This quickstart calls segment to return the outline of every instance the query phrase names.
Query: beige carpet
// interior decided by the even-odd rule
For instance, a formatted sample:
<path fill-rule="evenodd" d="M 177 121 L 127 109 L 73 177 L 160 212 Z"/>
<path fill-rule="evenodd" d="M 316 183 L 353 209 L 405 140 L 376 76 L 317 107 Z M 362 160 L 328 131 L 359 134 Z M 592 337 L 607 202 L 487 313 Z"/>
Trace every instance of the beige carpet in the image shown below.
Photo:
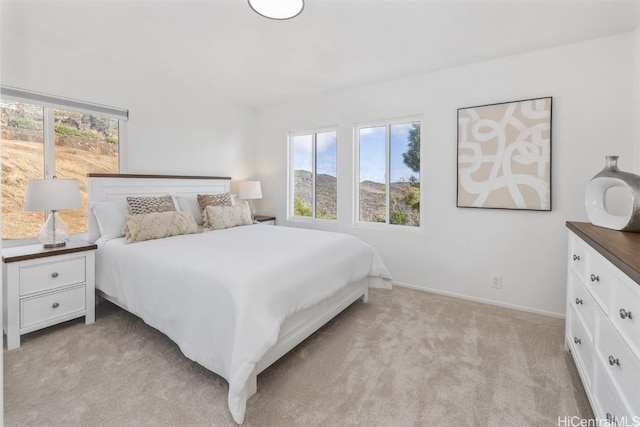
<path fill-rule="evenodd" d="M 593 417 L 570 355 L 563 350 L 564 321 L 560 320 L 397 287 L 392 291 L 373 290 L 368 304 L 356 303 L 258 377 L 258 394 L 249 399 L 245 426 L 557 426 L 559 416 Z M 86 326 L 81 319 L 24 336 L 21 348 L 4 353 L 5 425 L 101 426 L 235 426 L 227 410 L 227 382 L 184 357 L 175 344 L 137 318 L 106 302 L 97 308 L 95 325 Z"/>

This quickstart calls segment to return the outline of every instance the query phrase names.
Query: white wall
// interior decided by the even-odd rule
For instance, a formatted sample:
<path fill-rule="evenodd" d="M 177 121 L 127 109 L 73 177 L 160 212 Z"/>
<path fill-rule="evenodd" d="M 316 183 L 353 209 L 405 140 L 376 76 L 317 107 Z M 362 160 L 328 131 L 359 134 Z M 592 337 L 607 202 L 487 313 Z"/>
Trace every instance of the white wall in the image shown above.
<path fill-rule="evenodd" d="M 258 212 L 277 214 L 279 224 L 349 232 L 377 248 L 396 281 L 423 288 L 556 314 L 564 314 L 567 235 L 565 220 L 586 220 L 583 197 L 585 185 L 604 165 L 605 154 L 620 154 L 620 169 L 629 170 L 633 167 L 634 99 L 630 90 L 634 82 L 635 32 L 621 35 L 505 58 L 324 95 L 261 109 L 256 117 L 254 161 L 263 186 L 264 198 L 257 208 Z M 553 95 L 552 142 L 552 212 L 509 211 L 456 208 L 456 109 L 462 107 Z M 424 113 L 422 151 L 424 159 L 422 174 L 422 201 L 424 232 L 417 233 L 355 228 L 352 223 L 353 189 L 353 123 Z M 287 167 L 287 131 L 338 125 L 338 220 L 336 224 L 305 224 L 286 221 Z M 491 274 L 503 275 L 503 289 L 490 288 Z"/>
<path fill-rule="evenodd" d="M 29 38 L 29 32 L 25 30 L 23 34 L 3 32 L 2 57 L 2 84 L 29 90 L 129 109 L 128 144 L 125 154 L 129 167 L 121 172 L 140 173 L 219 175 L 246 178 L 250 171 L 247 161 L 247 133 L 254 116 L 253 110 L 235 105 L 211 95 L 205 87 L 195 89 L 180 76 L 170 75 L 162 69 L 152 69 L 145 65 L 143 52 L 138 63 L 116 63 L 107 58 L 95 58 L 95 53 L 74 51 L 74 46 Z"/>

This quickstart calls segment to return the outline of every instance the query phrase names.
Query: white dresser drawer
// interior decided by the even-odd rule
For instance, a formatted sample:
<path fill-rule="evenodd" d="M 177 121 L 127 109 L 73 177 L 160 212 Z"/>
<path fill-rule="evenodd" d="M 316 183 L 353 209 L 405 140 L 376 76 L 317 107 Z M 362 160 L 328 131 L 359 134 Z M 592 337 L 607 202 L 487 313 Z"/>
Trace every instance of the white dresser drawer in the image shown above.
<path fill-rule="evenodd" d="M 567 321 L 568 329 L 567 334 L 572 352 L 576 361 L 580 365 L 579 367 L 586 387 L 590 387 L 592 382 L 593 362 L 593 344 L 590 335 L 586 333 L 584 326 L 581 320 L 577 315 L 573 308 L 568 308 L 567 315 Z"/>
<path fill-rule="evenodd" d="M 585 326 L 586 333 L 589 335 L 590 339 L 593 339 L 593 334 L 595 326 L 595 310 L 598 309 L 594 300 L 585 286 L 580 280 L 575 272 L 570 270 L 568 276 L 568 304 L 575 309 Z"/>
<path fill-rule="evenodd" d="M 620 273 L 617 279 L 615 290 L 609 313 L 610 319 L 616 329 L 631 348 L 635 354 L 640 354 L 640 286 L 630 279 Z"/>
<path fill-rule="evenodd" d="M 24 329 L 41 323 L 45 323 L 54 319 L 76 313 L 82 313 L 85 309 L 85 285 L 69 288 L 61 291 L 44 294 L 36 297 L 27 298 L 20 300 L 20 328 Z"/>
<path fill-rule="evenodd" d="M 638 379 L 640 379 L 640 362 L 613 327 L 609 321 L 603 317 L 597 319 L 595 343 L 596 353 L 596 358 L 614 382 L 623 402 L 636 413 L 640 414 L 640 394 L 638 391 Z"/>
<path fill-rule="evenodd" d="M 585 243 L 581 239 L 574 235 L 570 233 L 569 254 L 569 263 L 570 267 L 574 270 L 580 279 L 583 280 L 586 272 L 586 264 L 588 251 Z"/>
<path fill-rule="evenodd" d="M 613 266 L 599 254 L 593 252 L 589 254 L 585 280 L 588 288 L 604 312 L 608 313 L 609 306 L 612 299 L 615 283 L 615 275 Z"/>
<path fill-rule="evenodd" d="M 611 426 L 615 426 L 619 425 L 624 426 L 628 421 L 632 420 L 631 416 L 626 409 L 624 405 L 620 400 L 615 388 L 604 371 L 604 367 L 597 362 L 594 371 L 594 380 L 593 395 L 596 407 L 594 412 L 597 419 L 608 420 Z"/>
<path fill-rule="evenodd" d="M 86 281 L 85 262 L 85 257 L 68 259 L 45 263 L 39 263 L 32 265 L 20 266 L 20 295 L 22 296 L 78 283 L 82 283 Z"/>

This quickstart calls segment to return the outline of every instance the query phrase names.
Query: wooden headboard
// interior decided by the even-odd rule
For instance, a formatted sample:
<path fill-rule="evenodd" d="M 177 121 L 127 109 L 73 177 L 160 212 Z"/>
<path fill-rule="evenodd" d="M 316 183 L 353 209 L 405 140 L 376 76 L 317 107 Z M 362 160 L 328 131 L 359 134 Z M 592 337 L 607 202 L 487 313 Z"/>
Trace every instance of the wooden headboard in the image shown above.
<path fill-rule="evenodd" d="M 96 219 L 91 208 L 91 203 L 95 202 L 121 200 L 129 196 L 160 196 L 164 195 L 185 196 L 200 194 L 216 194 L 230 191 L 231 177 L 202 176 L 156 175 L 118 174 L 93 174 L 88 174 L 89 188 L 89 240 L 94 242 L 100 235 Z"/>

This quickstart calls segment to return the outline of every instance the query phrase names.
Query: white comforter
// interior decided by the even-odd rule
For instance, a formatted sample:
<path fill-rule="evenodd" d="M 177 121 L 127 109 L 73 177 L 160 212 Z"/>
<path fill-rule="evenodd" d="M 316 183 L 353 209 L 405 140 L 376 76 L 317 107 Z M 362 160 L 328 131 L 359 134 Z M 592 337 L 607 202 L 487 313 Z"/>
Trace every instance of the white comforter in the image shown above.
<path fill-rule="evenodd" d="M 160 330 L 177 343 L 185 355 L 225 378 L 229 384 L 228 405 L 234 420 L 241 425 L 244 420 L 247 396 L 247 380 L 260 359 L 277 341 L 281 325 L 287 317 L 331 296 L 350 282 L 367 277 L 381 278 L 370 286 L 391 288 L 390 275 L 373 248 L 350 235 L 283 227 L 255 225 L 124 245 L 123 239 L 116 239 L 100 245 L 97 255 L 97 288 L 114 297 L 150 325 Z"/>

